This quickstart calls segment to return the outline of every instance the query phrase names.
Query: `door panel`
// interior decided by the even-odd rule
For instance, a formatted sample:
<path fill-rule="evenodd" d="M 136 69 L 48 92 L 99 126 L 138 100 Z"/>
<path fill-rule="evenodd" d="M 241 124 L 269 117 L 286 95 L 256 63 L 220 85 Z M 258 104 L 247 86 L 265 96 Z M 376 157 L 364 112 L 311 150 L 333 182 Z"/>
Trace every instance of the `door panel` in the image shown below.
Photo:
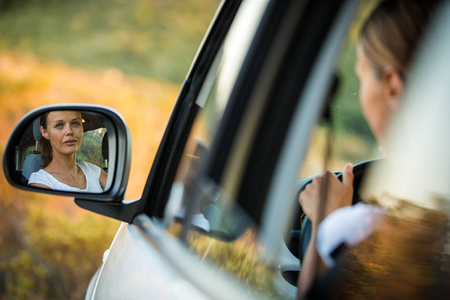
<path fill-rule="evenodd" d="M 110 252 L 100 272 L 99 277 L 94 293 L 94 299 L 247 299 L 251 296 L 225 274 L 219 272 L 209 264 L 202 264 L 197 257 L 190 252 L 188 248 L 164 229 L 159 222 L 151 219 L 143 214 L 137 217 L 134 225 L 123 224 L 110 248 Z"/>
<path fill-rule="evenodd" d="M 167 259 L 148 237 L 138 226 L 123 223 L 119 230 L 115 239 L 109 251 L 109 254 L 100 271 L 97 283 L 94 292 L 94 298 L 99 299 L 183 299 L 189 298 L 196 299 L 209 299 L 181 275 Z"/>

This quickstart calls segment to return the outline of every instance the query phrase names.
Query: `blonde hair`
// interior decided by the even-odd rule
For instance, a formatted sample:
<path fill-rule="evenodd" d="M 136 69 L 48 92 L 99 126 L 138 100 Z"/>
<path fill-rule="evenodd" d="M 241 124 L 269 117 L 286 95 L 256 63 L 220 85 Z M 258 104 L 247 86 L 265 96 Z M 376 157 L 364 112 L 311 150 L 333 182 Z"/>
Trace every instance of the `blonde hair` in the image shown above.
<path fill-rule="evenodd" d="M 432 14 L 433 10 L 437 6 L 438 0 L 421 0 L 417 1 L 405 0 L 387 0 L 381 2 L 373 11 L 363 26 L 360 34 L 359 43 L 365 54 L 371 62 L 378 77 L 380 78 L 384 67 L 390 66 L 396 69 L 404 79 L 408 72 L 414 53 Z"/>

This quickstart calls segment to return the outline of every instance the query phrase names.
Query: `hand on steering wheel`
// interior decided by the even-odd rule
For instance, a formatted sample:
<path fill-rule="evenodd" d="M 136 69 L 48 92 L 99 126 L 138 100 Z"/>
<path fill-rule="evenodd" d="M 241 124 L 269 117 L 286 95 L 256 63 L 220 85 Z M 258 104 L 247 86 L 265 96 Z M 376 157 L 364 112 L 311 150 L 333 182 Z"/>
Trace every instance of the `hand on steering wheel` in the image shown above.
<path fill-rule="evenodd" d="M 337 176 L 329 171 L 325 172 L 322 176 L 315 177 L 300 194 L 298 199 L 303 209 L 303 211 L 313 224 L 316 225 L 327 216 L 336 210 L 343 207 L 352 205 L 353 191 L 353 178 L 354 180 L 353 167 L 351 164 L 347 164 L 342 173 L 342 183 Z M 322 196 L 322 188 L 326 189 L 326 196 L 321 205 L 320 201 Z M 322 186 L 325 184 L 327 185 L 326 187 Z"/>

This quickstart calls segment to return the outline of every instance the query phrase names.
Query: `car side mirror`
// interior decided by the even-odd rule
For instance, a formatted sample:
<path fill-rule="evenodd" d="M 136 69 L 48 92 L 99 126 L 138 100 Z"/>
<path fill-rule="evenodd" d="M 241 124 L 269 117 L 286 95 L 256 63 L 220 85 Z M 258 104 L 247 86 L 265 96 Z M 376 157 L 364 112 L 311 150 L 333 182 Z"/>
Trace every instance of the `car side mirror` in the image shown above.
<path fill-rule="evenodd" d="M 118 112 L 103 106 L 74 104 L 44 106 L 29 112 L 16 126 L 11 134 L 4 150 L 3 165 L 5 176 L 10 184 L 20 189 L 34 191 L 43 193 L 73 196 L 79 199 L 113 202 L 120 202 L 124 196 L 129 175 L 131 156 L 131 140 L 128 128 L 124 120 Z"/>

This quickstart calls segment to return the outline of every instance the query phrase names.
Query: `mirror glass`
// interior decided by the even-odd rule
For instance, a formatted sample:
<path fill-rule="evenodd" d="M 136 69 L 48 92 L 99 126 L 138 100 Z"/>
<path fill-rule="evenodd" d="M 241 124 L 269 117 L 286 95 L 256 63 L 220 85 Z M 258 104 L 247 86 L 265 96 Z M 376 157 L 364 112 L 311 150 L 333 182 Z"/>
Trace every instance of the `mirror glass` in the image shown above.
<path fill-rule="evenodd" d="M 15 147 L 15 161 L 16 169 L 15 180 L 22 185 L 45 189 L 85 193 L 102 193 L 109 188 L 108 174 L 109 146 L 108 131 L 102 115 L 91 112 L 64 110 L 46 111 L 29 124 L 19 142 Z"/>

